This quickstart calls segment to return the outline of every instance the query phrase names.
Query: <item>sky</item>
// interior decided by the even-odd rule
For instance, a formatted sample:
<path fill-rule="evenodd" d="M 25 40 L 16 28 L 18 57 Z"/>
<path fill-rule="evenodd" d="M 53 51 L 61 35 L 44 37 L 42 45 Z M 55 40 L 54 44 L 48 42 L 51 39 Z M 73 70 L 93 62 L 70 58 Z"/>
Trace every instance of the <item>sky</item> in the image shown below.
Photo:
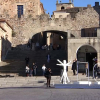
<path fill-rule="evenodd" d="M 46 11 L 46 13 L 50 13 L 48 14 L 52 15 L 52 12 L 55 11 L 56 11 L 56 2 L 57 0 L 40 0 L 43 4 L 44 8 Z M 77 7 L 85 7 L 89 4 L 91 4 L 91 6 L 94 6 L 95 4 L 95 2 L 99 2 L 99 6 L 100 4 L 100 0 L 73 0 L 74 2 L 74 6 Z M 63 3 L 69 3 L 69 0 L 58 0 L 60 2 L 61 1 Z"/>

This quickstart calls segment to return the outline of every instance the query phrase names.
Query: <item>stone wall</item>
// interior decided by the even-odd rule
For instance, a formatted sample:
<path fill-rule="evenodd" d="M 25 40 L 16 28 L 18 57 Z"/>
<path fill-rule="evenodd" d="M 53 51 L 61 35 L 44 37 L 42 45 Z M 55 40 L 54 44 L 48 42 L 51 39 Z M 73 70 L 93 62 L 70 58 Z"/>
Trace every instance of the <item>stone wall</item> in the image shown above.
<path fill-rule="evenodd" d="M 59 17 L 61 18 L 55 18 L 54 15 L 51 19 L 49 16 L 50 15 L 45 14 L 38 16 L 36 17 L 38 18 L 26 18 L 23 16 L 24 17 L 20 19 L 20 20 L 16 18 L 14 19 L 8 19 L 7 21 L 13 26 L 14 30 L 17 34 L 15 38 L 13 38 L 13 45 L 16 45 L 26 43 L 28 40 L 30 38 L 37 33 L 50 30 L 56 30 L 61 31 L 68 32 L 68 34 L 72 34 L 76 37 L 74 38 L 79 38 L 80 36 L 81 30 L 82 28 L 99 27 L 100 22 L 99 15 L 94 8 L 89 8 L 87 9 L 82 11 L 76 14 L 76 17 L 74 19 L 69 16 L 65 18 Z M 16 40 L 17 38 L 17 42 Z"/>
<path fill-rule="evenodd" d="M 88 7 L 88 8 L 84 10 L 80 10 L 76 15 L 75 18 L 72 18 L 70 15 L 65 18 L 62 18 L 62 16 L 59 16 L 59 18 L 55 18 L 55 16 L 50 17 L 48 14 L 37 15 L 36 18 L 27 16 L 29 17 L 22 16 L 19 20 L 17 16 L 14 16 L 14 18 L 10 18 L 9 16 L 5 18 L 4 19 L 13 27 L 13 31 L 16 33 L 16 37 L 13 37 L 12 47 L 13 46 L 22 45 L 27 43 L 27 42 L 30 38 L 37 33 L 50 30 L 54 30 L 67 32 L 69 37 L 67 38 L 71 38 L 70 37 L 69 33 L 70 34 L 74 35 L 75 38 L 79 38 L 81 37 L 80 33 L 81 35 L 81 29 L 86 28 L 95 27 L 99 27 L 100 25 L 100 14 L 98 10 L 100 8 L 94 7 Z M 30 0 L 26 0 L 27 2 Z M 36 0 L 36 4 L 37 2 L 37 0 Z M 2 18 L 1 16 L 0 18 Z"/>
<path fill-rule="evenodd" d="M 9 17 L 10 18 L 15 18 L 13 17 L 17 16 L 17 5 L 23 5 L 23 15 L 26 17 L 36 17 L 36 15 L 39 15 L 43 13 L 42 9 L 43 10 L 45 9 L 41 8 L 42 4 L 41 5 L 40 0 L 1 0 L 0 3 L 0 16 L 4 18 L 5 16 L 5 18 Z"/>

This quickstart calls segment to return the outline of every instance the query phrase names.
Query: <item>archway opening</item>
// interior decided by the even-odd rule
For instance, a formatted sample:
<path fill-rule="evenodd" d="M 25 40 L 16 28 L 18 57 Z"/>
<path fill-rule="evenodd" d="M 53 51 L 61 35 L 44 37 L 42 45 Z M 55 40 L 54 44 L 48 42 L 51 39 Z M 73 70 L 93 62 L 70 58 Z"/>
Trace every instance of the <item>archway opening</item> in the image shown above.
<path fill-rule="evenodd" d="M 93 69 L 94 62 L 93 64 L 93 58 L 97 57 L 97 52 L 94 47 L 87 45 L 83 45 L 85 46 L 82 46 L 78 49 L 77 54 L 77 60 L 81 62 L 88 62 L 89 64 L 89 71 L 92 71 Z M 82 68 L 83 70 L 85 69 L 81 67 L 85 65 L 81 65 L 80 69 L 82 72 Z"/>
<path fill-rule="evenodd" d="M 33 54 L 33 58 L 29 58 L 32 59 L 34 58 L 33 62 L 36 62 L 38 67 L 38 71 L 39 71 L 41 72 L 37 72 L 41 75 L 42 75 L 41 70 L 41 65 L 42 67 L 44 63 L 45 64 L 47 68 L 51 68 L 53 73 L 53 75 L 60 75 L 62 69 L 63 68 L 59 66 L 59 67 L 55 64 L 57 64 L 57 59 L 62 60 L 60 61 L 67 60 L 67 53 L 68 55 L 67 51 L 68 41 L 67 36 L 67 32 L 60 31 L 54 30 L 47 30 L 49 31 L 45 31 L 43 32 L 37 33 L 34 35 L 33 36 L 31 39 L 31 46 L 32 52 L 35 52 L 35 57 Z M 49 64 L 47 61 L 48 57 L 47 59 L 48 56 L 46 55 L 50 54 L 50 60 Z M 37 43 L 39 46 L 39 48 L 37 48 Z"/>
<path fill-rule="evenodd" d="M 67 33 L 66 32 L 58 31 L 54 31 L 56 30 L 52 31 L 46 31 L 38 33 L 37 33 L 32 37 L 31 42 L 35 44 L 38 42 L 41 50 L 42 48 L 43 50 L 42 46 L 49 46 L 49 50 L 51 49 L 55 50 L 67 50 Z M 51 48 L 50 47 L 51 45 L 53 47 Z"/>

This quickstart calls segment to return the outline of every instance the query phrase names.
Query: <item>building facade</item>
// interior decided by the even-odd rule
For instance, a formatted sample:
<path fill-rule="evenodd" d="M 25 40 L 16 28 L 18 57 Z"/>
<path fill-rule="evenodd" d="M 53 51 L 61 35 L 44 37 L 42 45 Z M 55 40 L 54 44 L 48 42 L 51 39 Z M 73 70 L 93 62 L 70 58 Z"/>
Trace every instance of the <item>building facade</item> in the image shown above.
<path fill-rule="evenodd" d="M 10 25 L 4 20 L 0 20 L 0 61 L 5 59 L 6 55 L 9 49 L 10 50 L 11 50 L 12 36 L 12 29 Z"/>
<path fill-rule="evenodd" d="M 23 49 L 25 49 L 24 47 L 30 39 L 34 38 L 35 35 L 39 33 L 41 34 L 45 32 L 48 33 L 49 33 L 48 37 L 50 37 L 50 34 L 53 33 L 61 34 L 62 37 L 63 35 L 66 37 L 65 42 L 66 47 L 68 56 L 68 61 L 69 61 L 76 58 L 80 61 L 82 61 L 87 62 L 85 61 L 92 62 L 90 61 L 89 61 L 88 57 L 92 58 L 96 56 L 97 56 L 99 64 L 100 62 L 100 38 L 100 7 L 99 2 L 95 2 L 95 6 L 87 5 L 87 7 L 74 7 L 74 5 L 71 1 L 68 3 L 62 3 L 57 1 L 56 5 L 57 7 L 57 9 L 53 14 L 51 18 L 49 14 L 45 14 L 44 9 L 42 3 L 40 3 L 40 0 L 3 0 L 5 1 L 0 1 L 0 5 L 1 9 L 0 14 L 0 18 L 2 18 L 6 20 L 13 28 L 14 33 L 16 33 L 16 35 L 17 36 L 13 37 L 12 44 L 13 47 L 23 46 Z M 50 44 L 50 38 L 48 38 L 48 44 Z M 56 42 L 57 42 L 55 38 L 54 40 Z M 63 45 L 63 40 L 62 43 Z"/>

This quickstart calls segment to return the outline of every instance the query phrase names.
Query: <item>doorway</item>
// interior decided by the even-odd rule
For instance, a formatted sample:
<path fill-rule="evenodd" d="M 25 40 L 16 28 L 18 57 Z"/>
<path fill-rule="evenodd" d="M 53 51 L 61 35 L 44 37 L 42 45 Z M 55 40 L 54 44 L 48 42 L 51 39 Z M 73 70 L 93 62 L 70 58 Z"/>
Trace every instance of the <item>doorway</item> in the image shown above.
<path fill-rule="evenodd" d="M 89 64 L 89 71 L 93 71 L 93 58 L 97 57 L 97 53 L 86 53 L 86 62 L 90 63 Z"/>

